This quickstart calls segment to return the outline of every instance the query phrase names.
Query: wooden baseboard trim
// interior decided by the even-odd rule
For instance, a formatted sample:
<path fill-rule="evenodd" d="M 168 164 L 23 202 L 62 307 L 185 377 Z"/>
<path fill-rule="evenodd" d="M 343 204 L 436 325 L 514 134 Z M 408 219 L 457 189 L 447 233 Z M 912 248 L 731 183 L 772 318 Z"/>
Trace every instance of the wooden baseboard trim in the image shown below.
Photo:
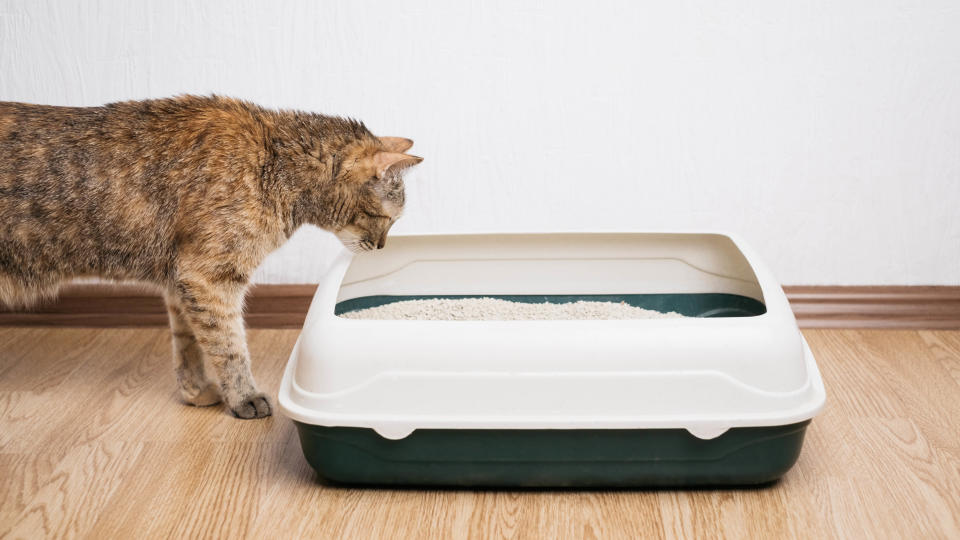
<path fill-rule="evenodd" d="M 960 287 L 954 286 L 788 286 L 784 288 L 800 326 L 808 328 L 880 328 L 925 329 L 960 329 Z"/>
<path fill-rule="evenodd" d="M 169 323 L 167 313 L 163 300 L 157 292 L 137 285 L 96 283 L 98 284 L 75 284 L 64 287 L 56 300 L 39 304 L 28 310 L 5 310 L 0 307 L 0 326 L 144 327 L 165 326 Z M 252 287 L 246 303 L 245 317 L 247 326 L 257 328 L 300 328 L 316 288 L 314 284 L 292 285 L 257 285 Z"/>
<path fill-rule="evenodd" d="M 785 290 L 800 326 L 806 328 L 895 328 L 960 329 L 960 287 L 903 286 L 789 286 Z M 40 304 L 29 310 L 0 310 L 0 325 L 17 326 L 138 327 L 167 326 L 166 310 L 160 297 L 154 292 L 135 285 L 115 284 L 76 284 L 64 288 L 57 300 Z M 251 328 L 300 328 L 316 287 L 316 285 L 259 285 L 253 287 L 247 301 L 246 322 Z"/>

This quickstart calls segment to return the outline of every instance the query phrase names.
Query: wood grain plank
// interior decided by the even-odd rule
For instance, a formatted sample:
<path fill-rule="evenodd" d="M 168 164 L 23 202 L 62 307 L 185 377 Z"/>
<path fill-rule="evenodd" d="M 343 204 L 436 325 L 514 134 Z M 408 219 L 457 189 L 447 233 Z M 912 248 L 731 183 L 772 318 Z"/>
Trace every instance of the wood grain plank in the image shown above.
<path fill-rule="evenodd" d="M 954 536 L 960 533 L 960 525 L 957 520 L 960 515 L 960 501 L 952 497 L 951 484 L 960 481 L 958 477 L 941 467 L 924 435 L 911 420 L 904 418 L 858 418 L 854 427 L 858 436 L 858 447 L 862 453 L 861 458 L 850 472 L 855 473 L 861 480 L 866 477 L 883 480 L 878 482 L 858 482 L 850 484 L 850 489 L 858 490 L 873 527 L 897 537 L 935 537 L 945 532 Z M 872 502 L 878 500 L 885 500 L 883 506 Z"/>
<path fill-rule="evenodd" d="M 925 331 L 919 333 L 920 336 L 927 345 L 932 353 L 958 386 L 960 386 L 960 334 L 953 332 L 947 332 L 939 331 L 933 332 Z"/>
<path fill-rule="evenodd" d="M 54 473 L 57 463 L 48 453 L 35 452 L 30 454 L 24 453 L 0 453 L 0 476 L 3 480 L 0 484 L 0 522 L 6 526 L 0 528 L 0 533 L 10 526 L 25 509 L 42 485 Z"/>
<path fill-rule="evenodd" d="M 53 472 L 43 478 L 36 492 L 20 512 L 4 524 L 4 536 L 12 538 L 74 538 L 84 536 L 100 515 L 101 510 L 110 500 L 114 492 L 124 481 L 141 449 L 141 445 L 115 442 L 99 442 L 71 449 L 58 463 Z"/>

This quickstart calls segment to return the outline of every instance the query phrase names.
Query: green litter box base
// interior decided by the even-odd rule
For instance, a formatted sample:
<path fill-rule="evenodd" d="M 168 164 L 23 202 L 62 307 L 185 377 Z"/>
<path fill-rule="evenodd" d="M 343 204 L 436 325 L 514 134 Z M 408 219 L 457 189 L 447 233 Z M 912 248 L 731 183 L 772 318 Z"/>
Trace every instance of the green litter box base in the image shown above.
<path fill-rule="evenodd" d="M 629 488 L 729 486 L 758 485 L 774 481 L 787 472 L 798 459 L 808 421 L 789 425 L 769 427 L 733 428 L 715 439 L 702 440 L 681 429 L 613 430 L 517 430 L 431 429 L 417 430 L 402 440 L 388 440 L 368 428 L 324 427 L 295 422 L 306 459 L 322 478 L 338 483 L 390 486 L 529 487 L 612 487 Z"/>

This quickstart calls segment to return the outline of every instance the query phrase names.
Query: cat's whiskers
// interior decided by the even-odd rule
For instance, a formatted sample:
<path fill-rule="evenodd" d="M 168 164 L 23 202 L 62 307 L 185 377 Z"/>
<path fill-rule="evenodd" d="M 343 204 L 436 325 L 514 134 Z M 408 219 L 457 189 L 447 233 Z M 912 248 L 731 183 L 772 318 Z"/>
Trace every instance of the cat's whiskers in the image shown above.
<path fill-rule="evenodd" d="M 360 241 L 356 240 L 354 241 L 344 242 L 344 246 L 353 253 L 359 253 L 363 251 Z"/>

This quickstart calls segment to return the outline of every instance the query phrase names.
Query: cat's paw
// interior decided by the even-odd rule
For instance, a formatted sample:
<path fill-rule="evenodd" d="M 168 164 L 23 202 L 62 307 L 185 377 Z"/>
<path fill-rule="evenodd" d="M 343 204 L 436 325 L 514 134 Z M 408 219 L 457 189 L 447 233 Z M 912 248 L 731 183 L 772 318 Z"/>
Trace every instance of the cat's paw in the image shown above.
<path fill-rule="evenodd" d="M 238 405 L 230 408 L 237 418 L 247 419 L 263 418 L 272 415 L 272 408 L 270 403 L 265 394 L 259 393 L 250 396 L 243 400 Z"/>
<path fill-rule="evenodd" d="M 181 396 L 186 403 L 196 406 L 203 407 L 214 405 L 221 402 L 222 400 L 220 393 L 216 385 L 210 383 L 202 390 L 197 393 L 192 395 L 181 388 Z"/>

